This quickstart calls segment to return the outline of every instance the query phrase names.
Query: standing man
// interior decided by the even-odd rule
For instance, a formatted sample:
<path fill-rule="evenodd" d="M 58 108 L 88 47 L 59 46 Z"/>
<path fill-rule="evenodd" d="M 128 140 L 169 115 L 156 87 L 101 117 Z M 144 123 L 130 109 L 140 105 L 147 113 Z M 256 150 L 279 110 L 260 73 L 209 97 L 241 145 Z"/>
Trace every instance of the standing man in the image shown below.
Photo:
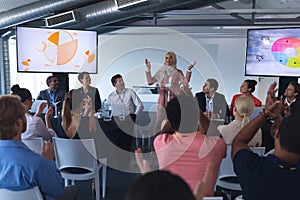
<path fill-rule="evenodd" d="M 132 114 L 138 115 L 139 114 L 143 111 L 144 107 L 142 102 L 136 93 L 133 89 L 125 88 L 125 84 L 123 79 L 121 75 L 120 74 L 116 74 L 111 78 L 111 82 L 112 84 L 116 89 L 115 91 L 111 93 L 108 97 L 108 101 L 112 103 L 112 105 L 117 104 L 122 105 L 124 109 L 124 112 L 125 116 Z"/>
<path fill-rule="evenodd" d="M 57 111 L 61 111 L 62 110 L 62 106 L 65 96 L 65 91 L 59 88 L 59 82 L 57 77 L 53 76 L 48 76 L 50 77 L 47 77 L 46 81 L 48 88 L 48 89 L 40 91 L 39 96 L 38 94 L 37 100 L 47 100 L 47 101 L 49 105 L 53 105 L 54 109 L 56 107 L 55 104 L 57 104 Z"/>
<path fill-rule="evenodd" d="M 195 97 L 197 100 L 199 107 L 206 116 L 210 119 L 222 119 L 225 121 L 226 116 L 230 117 L 229 109 L 224 95 L 217 92 L 216 92 L 218 88 L 218 84 L 217 80 L 210 78 L 212 79 L 207 79 L 203 86 L 203 91 L 198 93 L 196 93 Z"/>
<path fill-rule="evenodd" d="M 21 102 L 19 97 L 15 95 L 6 95 L 0 97 L 0 156 L 0 188 L 16 191 L 29 189 L 38 186 L 45 200 L 46 199 L 54 199 L 63 193 L 64 187 L 64 181 L 54 162 L 54 151 L 53 144 L 48 141 L 44 141 L 42 148 L 42 156 L 31 151 L 25 144 L 21 142 L 21 133 L 26 130 L 26 119 L 25 114 L 27 111 Z"/>

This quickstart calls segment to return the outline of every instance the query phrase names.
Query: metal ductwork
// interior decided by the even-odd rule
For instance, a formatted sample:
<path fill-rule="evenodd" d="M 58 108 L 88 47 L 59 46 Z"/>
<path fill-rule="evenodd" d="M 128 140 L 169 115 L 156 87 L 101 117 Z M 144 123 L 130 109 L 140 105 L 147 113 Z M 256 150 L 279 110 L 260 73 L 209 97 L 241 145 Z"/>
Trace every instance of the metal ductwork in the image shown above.
<path fill-rule="evenodd" d="M 66 27 L 73 29 L 96 29 L 99 27 L 112 23 L 118 22 L 124 20 L 141 15 L 141 14 L 155 12 L 163 10 L 172 9 L 189 4 L 189 5 L 202 6 L 208 5 L 210 3 L 214 3 L 223 1 L 225 0 L 213 0 L 209 1 L 201 0 L 150 0 L 153 2 L 149 2 L 149 4 L 122 11 L 118 10 L 114 0 L 109 0 L 101 2 L 74 10 L 80 14 L 82 21 L 76 24 L 68 26 Z"/>
<path fill-rule="evenodd" d="M 99 0 L 45 0 L 34 3 L 4 12 L 0 13 L 0 29 L 2 29 L 6 28 L 26 22 L 37 19 L 45 17 L 58 12 L 66 11 L 71 10 L 77 8 L 81 6 L 84 6 L 92 4 L 99 2 Z"/>

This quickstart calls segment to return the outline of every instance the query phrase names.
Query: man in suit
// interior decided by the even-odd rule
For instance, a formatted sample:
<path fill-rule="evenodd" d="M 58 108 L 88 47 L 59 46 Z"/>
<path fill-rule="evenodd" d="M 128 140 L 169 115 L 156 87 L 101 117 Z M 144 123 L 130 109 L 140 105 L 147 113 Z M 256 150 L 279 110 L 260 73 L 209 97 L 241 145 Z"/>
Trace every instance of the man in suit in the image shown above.
<path fill-rule="evenodd" d="M 224 95 L 217 92 L 216 91 L 218 88 L 218 84 L 217 80 L 210 78 L 212 79 L 207 79 L 203 86 L 203 91 L 198 93 L 196 93 L 195 97 L 198 103 L 199 107 L 206 116 L 210 119 L 224 119 L 225 122 L 226 116 L 229 117 L 230 115 L 228 106 Z"/>
<path fill-rule="evenodd" d="M 57 110 L 60 111 L 62 110 L 62 106 L 65 96 L 65 94 L 66 92 L 58 87 L 59 86 L 59 82 L 57 77 L 53 76 L 48 76 L 50 77 L 47 77 L 46 81 L 48 88 L 48 89 L 40 91 L 39 96 L 38 94 L 37 100 L 47 100 L 47 101 L 49 105 L 53 105 L 55 109 L 55 105 L 57 102 Z"/>
<path fill-rule="evenodd" d="M 283 95 L 284 99 L 284 103 L 283 101 L 285 107 L 284 112 L 284 116 L 287 116 L 293 113 L 299 114 L 300 108 L 300 101 L 299 97 L 300 93 L 300 84 L 297 82 L 290 82 L 287 87 Z"/>

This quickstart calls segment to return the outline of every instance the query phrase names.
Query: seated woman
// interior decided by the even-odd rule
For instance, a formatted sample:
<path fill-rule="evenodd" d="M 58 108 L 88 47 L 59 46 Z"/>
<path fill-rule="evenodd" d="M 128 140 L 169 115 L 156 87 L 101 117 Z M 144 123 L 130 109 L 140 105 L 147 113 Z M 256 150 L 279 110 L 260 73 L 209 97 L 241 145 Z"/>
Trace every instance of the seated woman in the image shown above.
<path fill-rule="evenodd" d="M 233 110 L 233 114 L 235 118 L 230 124 L 226 125 L 222 125 L 218 126 L 218 129 L 223 137 L 227 145 L 231 145 L 233 140 L 239 131 L 250 121 L 248 117 L 250 115 L 251 115 L 254 109 L 254 104 L 251 98 L 241 96 L 243 97 L 238 97 L 235 101 Z M 250 146 L 261 146 L 262 142 L 262 132 L 260 128 L 257 133 L 254 137 L 248 144 Z"/>
<path fill-rule="evenodd" d="M 21 134 L 22 139 L 27 139 L 32 138 L 41 137 L 45 140 L 52 140 L 52 139 L 56 134 L 52 127 L 50 120 L 52 118 L 53 114 L 53 107 L 49 106 L 48 110 L 45 116 L 45 124 L 41 117 L 39 117 L 44 109 L 48 104 L 46 102 L 40 104 L 38 109 L 34 116 L 33 116 L 28 113 L 25 114 L 27 122 L 27 127 L 25 132 Z M 18 95 L 21 99 L 21 101 L 25 106 L 28 112 L 31 108 L 32 104 L 32 97 L 31 93 L 28 89 L 24 88 L 20 88 L 19 84 L 11 86 L 11 90 L 13 95 Z"/>
<path fill-rule="evenodd" d="M 62 138 L 77 139 L 91 138 L 92 134 L 96 132 L 96 121 L 94 116 L 94 112 L 91 99 L 88 95 L 87 98 L 82 98 L 82 96 L 78 90 L 70 90 L 66 95 L 65 99 L 63 103 L 62 114 L 58 119 L 58 129 L 57 136 Z"/>
<path fill-rule="evenodd" d="M 241 96 L 245 96 L 249 97 L 253 100 L 255 108 L 256 107 L 260 107 L 262 106 L 262 102 L 252 94 L 255 90 L 255 86 L 257 85 L 257 81 L 248 79 L 244 81 L 243 82 L 241 86 L 240 85 L 240 90 L 241 94 L 237 94 L 233 96 L 230 107 L 230 112 L 232 117 L 233 115 L 233 109 L 235 104 L 235 100 L 239 97 Z"/>
<path fill-rule="evenodd" d="M 207 165 L 210 163 L 212 168 L 211 179 L 207 185 L 207 191 L 205 192 L 205 196 L 214 196 L 214 189 L 221 161 L 226 155 L 226 145 L 223 139 L 218 136 L 216 137 L 212 137 L 204 135 L 208 126 L 202 128 L 201 118 L 199 122 L 201 115 L 205 117 L 203 114 L 199 113 L 199 107 L 193 96 L 180 95 L 168 102 L 166 109 L 168 124 L 166 123 L 162 130 L 167 132 L 161 133 L 155 137 L 153 145 L 157 156 L 160 170 L 165 170 L 181 177 L 189 185 L 191 190 L 195 189 L 199 180 L 203 179 Z M 169 133 L 174 130 L 173 134 Z"/>

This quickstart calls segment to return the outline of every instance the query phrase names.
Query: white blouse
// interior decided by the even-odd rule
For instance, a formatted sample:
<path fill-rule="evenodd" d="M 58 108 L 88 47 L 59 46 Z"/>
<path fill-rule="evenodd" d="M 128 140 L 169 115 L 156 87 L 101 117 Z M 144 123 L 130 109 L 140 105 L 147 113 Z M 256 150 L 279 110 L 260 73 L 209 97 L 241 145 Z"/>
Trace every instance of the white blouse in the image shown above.
<path fill-rule="evenodd" d="M 216 128 L 220 131 L 220 132 L 227 145 L 231 145 L 233 140 L 240 130 L 241 130 L 240 125 L 241 121 L 237 120 L 233 120 L 230 124 L 226 125 L 221 125 Z M 262 132 L 260 128 L 252 139 L 248 144 L 250 146 L 261 146 L 262 142 Z"/>
<path fill-rule="evenodd" d="M 31 114 L 26 113 L 27 125 L 26 131 L 25 132 L 21 134 L 21 138 L 24 139 L 34 138 L 37 137 L 41 137 L 45 140 L 52 140 L 52 136 L 53 138 L 56 134 L 55 131 L 51 128 L 47 128 L 43 120 L 39 117 L 30 115 Z"/>

